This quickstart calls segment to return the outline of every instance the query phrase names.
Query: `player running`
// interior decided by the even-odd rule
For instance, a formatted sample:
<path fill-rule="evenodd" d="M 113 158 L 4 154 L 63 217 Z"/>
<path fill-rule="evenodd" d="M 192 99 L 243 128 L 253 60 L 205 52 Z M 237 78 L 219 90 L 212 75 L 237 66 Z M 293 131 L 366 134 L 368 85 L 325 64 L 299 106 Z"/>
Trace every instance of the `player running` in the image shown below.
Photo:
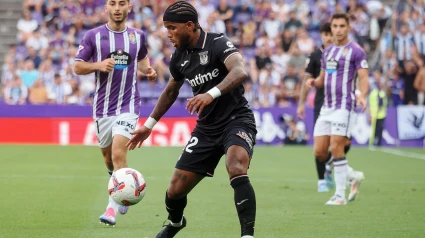
<path fill-rule="evenodd" d="M 75 61 L 74 68 L 75 74 L 84 75 L 95 72 L 96 78 L 96 88 L 93 106 L 93 116 L 96 128 L 96 133 L 109 175 L 118 169 L 128 167 L 126 158 L 127 152 L 126 144 L 132 136 L 130 133 L 135 130 L 139 116 L 140 106 L 140 97 L 136 83 L 138 70 L 147 76 L 149 80 L 156 80 L 156 72 L 151 68 L 147 54 L 146 37 L 143 31 L 125 26 L 126 19 L 132 7 L 128 0 L 107 0 L 105 10 L 109 15 L 109 20 L 106 24 L 88 31 L 80 45 Z M 110 225 L 116 225 L 116 215 L 118 211 L 122 214 L 127 213 L 128 207 L 119 205 L 110 198 L 105 213 L 100 216 L 100 222 Z"/>

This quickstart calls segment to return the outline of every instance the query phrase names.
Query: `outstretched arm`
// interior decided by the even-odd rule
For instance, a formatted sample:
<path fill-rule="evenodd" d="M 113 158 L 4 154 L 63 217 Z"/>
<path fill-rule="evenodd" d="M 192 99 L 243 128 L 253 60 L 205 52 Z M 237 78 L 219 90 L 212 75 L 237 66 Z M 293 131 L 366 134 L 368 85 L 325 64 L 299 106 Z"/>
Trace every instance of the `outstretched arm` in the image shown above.
<path fill-rule="evenodd" d="M 179 91 L 184 82 L 184 80 L 176 80 L 172 77 L 170 77 L 170 79 L 166 87 L 163 91 L 159 98 L 159 99 L 153 111 L 150 116 L 152 118 L 156 120 L 157 121 L 159 121 L 162 117 L 169 109 L 176 100 L 179 94 Z"/>

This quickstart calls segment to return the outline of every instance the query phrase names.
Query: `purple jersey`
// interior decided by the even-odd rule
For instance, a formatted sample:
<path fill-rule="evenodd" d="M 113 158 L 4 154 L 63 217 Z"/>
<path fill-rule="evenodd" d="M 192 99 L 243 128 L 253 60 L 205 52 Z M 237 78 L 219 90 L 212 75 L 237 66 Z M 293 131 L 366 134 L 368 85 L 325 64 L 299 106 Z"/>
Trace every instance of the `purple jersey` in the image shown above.
<path fill-rule="evenodd" d="M 322 55 L 321 69 L 325 72 L 324 91 L 325 96 L 323 108 L 334 109 L 344 109 L 350 111 L 355 109 L 355 81 L 357 70 L 364 68 L 364 69 L 368 69 L 367 57 L 363 49 L 359 45 L 354 42 L 350 42 L 344 46 L 340 46 L 332 45 L 325 49 Z"/>
<path fill-rule="evenodd" d="M 139 115 L 140 109 L 140 96 L 136 85 L 137 79 L 137 70 L 138 62 L 148 56 L 147 55 L 146 37 L 144 32 L 140 30 L 128 27 L 124 31 L 118 32 L 109 29 L 106 25 L 102 25 L 87 32 L 79 48 L 76 58 L 77 61 L 96 62 L 100 62 L 108 58 L 115 58 L 115 64 L 114 69 L 109 73 L 104 73 L 96 70 L 96 89 L 93 104 L 93 118 L 99 118 L 113 116 L 128 112 Z"/>

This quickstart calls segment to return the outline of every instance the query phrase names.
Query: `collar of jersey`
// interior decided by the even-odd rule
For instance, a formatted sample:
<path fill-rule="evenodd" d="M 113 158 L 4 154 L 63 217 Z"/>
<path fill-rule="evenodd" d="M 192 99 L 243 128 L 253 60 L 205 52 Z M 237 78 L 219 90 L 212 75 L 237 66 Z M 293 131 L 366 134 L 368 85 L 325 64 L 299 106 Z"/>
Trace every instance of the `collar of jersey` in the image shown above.
<path fill-rule="evenodd" d="M 126 31 L 127 31 L 128 27 L 126 26 L 124 30 L 120 31 L 115 31 L 109 28 L 107 24 L 105 24 L 105 27 L 110 31 L 116 33 L 122 33 Z"/>
<path fill-rule="evenodd" d="M 349 42 L 348 40 L 348 43 L 344 45 L 338 46 L 335 44 L 334 43 L 335 48 L 342 48 L 347 46 L 351 44 L 352 43 L 351 39 Z"/>
<path fill-rule="evenodd" d="M 196 49 L 204 49 L 207 36 L 207 34 L 201 27 L 201 33 L 197 43 L 195 47 L 193 48 Z"/>

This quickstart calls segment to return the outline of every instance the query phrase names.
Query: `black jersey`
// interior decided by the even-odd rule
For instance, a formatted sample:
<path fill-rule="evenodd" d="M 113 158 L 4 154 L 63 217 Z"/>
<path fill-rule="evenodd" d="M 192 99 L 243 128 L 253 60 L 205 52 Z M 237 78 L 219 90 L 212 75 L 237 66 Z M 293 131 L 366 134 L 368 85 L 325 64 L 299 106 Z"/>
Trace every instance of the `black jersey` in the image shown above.
<path fill-rule="evenodd" d="M 321 67 L 321 55 L 322 57 L 323 48 L 321 47 L 317 49 L 312 53 L 311 54 L 307 60 L 307 66 L 305 71 L 306 75 L 316 78 L 320 75 Z M 323 104 L 324 100 L 324 88 L 317 88 L 314 103 L 314 109 L 316 110 L 320 110 Z"/>
<path fill-rule="evenodd" d="M 239 53 L 238 49 L 233 45 L 229 38 L 222 34 L 205 32 L 201 29 L 200 37 L 194 49 L 188 50 L 176 49 L 171 58 L 170 67 L 170 73 L 175 80 L 185 80 L 191 85 L 194 95 L 203 94 L 217 85 L 222 82 L 229 72 L 224 64 L 231 55 Z M 233 120 L 238 119 L 242 123 L 248 123 L 255 127 L 255 121 L 252 110 L 250 108 L 247 101 L 244 96 L 244 90 L 243 85 L 240 85 L 229 92 L 213 100 L 213 102 L 203 109 L 202 113 L 197 121 L 197 127 L 206 134 L 221 134 L 221 131 Z"/>

